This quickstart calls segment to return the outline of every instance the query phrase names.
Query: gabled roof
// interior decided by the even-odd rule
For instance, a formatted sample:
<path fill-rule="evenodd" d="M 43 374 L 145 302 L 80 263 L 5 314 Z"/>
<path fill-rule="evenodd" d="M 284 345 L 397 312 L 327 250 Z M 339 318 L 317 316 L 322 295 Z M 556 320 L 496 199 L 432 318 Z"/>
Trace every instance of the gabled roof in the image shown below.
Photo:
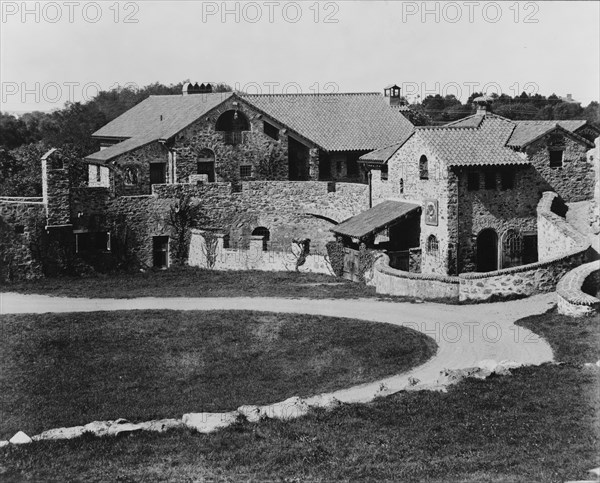
<path fill-rule="evenodd" d="M 530 164 L 526 154 L 517 152 L 505 145 L 515 127 L 511 120 L 491 114 L 486 114 L 478 127 L 437 126 L 439 127 L 423 126 L 415 128 L 416 136 L 423 140 L 441 160 L 445 161 L 448 166 L 477 166 Z"/>
<path fill-rule="evenodd" d="M 233 95 L 232 91 L 224 93 L 197 94 L 189 95 L 166 95 L 150 96 L 95 132 L 92 136 L 98 138 L 130 138 L 146 134 L 151 131 L 162 134 L 164 138 L 172 136 Z"/>
<path fill-rule="evenodd" d="M 392 109 L 380 93 L 345 93 L 340 94 L 246 95 L 240 96 L 248 103 L 307 139 L 326 151 L 372 150 L 397 142 L 413 130 L 413 125 L 400 113 Z"/>
<path fill-rule="evenodd" d="M 151 96 L 106 125 L 92 135 L 98 138 L 116 138 L 125 140 L 90 155 L 85 160 L 106 162 L 120 155 L 156 141 L 170 138 L 219 105 L 234 94 L 230 92 L 186 95 L 171 95 Z"/>
<path fill-rule="evenodd" d="M 421 210 L 420 205 L 404 202 L 390 200 L 386 200 L 379 204 L 350 218 L 330 229 L 330 231 L 339 234 L 361 239 L 370 234 L 378 232 L 398 221 L 401 218 L 416 210 Z"/>
<path fill-rule="evenodd" d="M 404 137 L 404 139 L 397 143 L 376 150 L 363 155 L 359 158 L 359 162 L 364 162 L 370 164 L 385 164 L 406 141 L 414 134 L 414 129 Z"/>
<path fill-rule="evenodd" d="M 587 120 L 544 120 L 542 121 L 513 121 L 516 126 L 514 131 L 507 144 L 514 147 L 525 147 L 548 133 L 556 129 L 562 130 L 574 135 L 581 140 L 584 140 L 573 133 L 587 124 Z"/>

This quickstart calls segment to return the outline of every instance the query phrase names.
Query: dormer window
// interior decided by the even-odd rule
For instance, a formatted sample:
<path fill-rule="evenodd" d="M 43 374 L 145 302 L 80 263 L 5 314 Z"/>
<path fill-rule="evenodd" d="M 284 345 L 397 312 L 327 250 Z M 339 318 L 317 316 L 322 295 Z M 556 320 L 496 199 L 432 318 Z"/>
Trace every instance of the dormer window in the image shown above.
<path fill-rule="evenodd" d="M 549 162 L 550 160 L 549 166 L 555 168 L 564 166 L 563 165 L 563 150 L 555 149 L 550 149 L 549 152 Z"/>

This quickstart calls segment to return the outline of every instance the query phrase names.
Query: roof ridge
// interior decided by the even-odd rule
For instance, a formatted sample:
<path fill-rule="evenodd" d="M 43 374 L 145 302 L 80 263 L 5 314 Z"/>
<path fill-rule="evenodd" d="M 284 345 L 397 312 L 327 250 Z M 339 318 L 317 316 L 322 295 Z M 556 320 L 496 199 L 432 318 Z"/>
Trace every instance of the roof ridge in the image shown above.
<path fill-rule="evenodd" d="M 337 93 L 283 93 L 261 94 L 237 94 L 241 97 L 257 97 L 278 96 L 282 97 L 287 96 L 332 96 L 355 95 L 376 95 L 381 96 L 380 92 L 341 92 Z"/>

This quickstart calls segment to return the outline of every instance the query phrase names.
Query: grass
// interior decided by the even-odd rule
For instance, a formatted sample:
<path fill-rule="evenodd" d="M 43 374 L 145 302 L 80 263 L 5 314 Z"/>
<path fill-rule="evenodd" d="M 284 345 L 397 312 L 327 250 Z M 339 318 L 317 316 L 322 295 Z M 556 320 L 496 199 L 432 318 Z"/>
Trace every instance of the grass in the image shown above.
<path fill-rule="evenodd" d="M 57 296 L 114 298 L 157 297 L 275 297 L 346 298 L 378 297 L 374 288 L 324 274 L 289 272 L 239 271 L 216 271 L 188 267 L 165 270 L 152 270 L 145 272 L 104 275 L 100 274 L 87 277 L 67 277 L 47 278 L 31 281 L 0 284 L 0 290 L 8 292 L 35 293 Z"/>
<path fill-rule="evenodd" d="M 555 309 L 545 314 L 523 318 L 516 323 L 545 338 L 552 347 L 555 357 L 559 361 L 577 364 L 600 361 L 600 326 L 597 315 L 588 317 L 575 318 L 559 314 Z"/>
<path fill-rule="evenodd" d="M 53 427 L 82 425 L 95 420 L 125 418 L 133 422 L 180 416 L 187 412 L 216 412 L 235 409 L 243 404 L 266 404 L 280 401 L 295 395 L 308 396 L 343 388 L 402 372 L 429 359 L 437 350 L 433 339 L 410 329 L 386 324 L 318 316 L 291 314 L 272 314 L 244 311 L 180 312 L 163 310 L 2 316 L 0 322 L 3 336 L 0 340 L 0 439 L 8 439 L 20 429 L 31 435 Z"/>
<path fill-rule="evenodd" d="M 4 449 L 0 470 L 7 481 L 35 480 L 40 481 L 194 481 L 210 479 L 221 481 L 335 481 L 470 482 L 531 482 L 550 483 L 589 478 L 588 469 L 600 466 L 600 404 L 598 394 L 600 374 L 596 369 L 582 367 L 581 363 L 600 359 L 597 318 L 574 319 L 553 313 L 523 319 L 520 323 L 546 338 L 554 349 L 556 359 L 567 364 L 520 368 L 509 377 L 493 377 L 486 380 L 465 380 L 449 389 L 448 393 L 400 393 L 365 404 L 345 405 L 331 412 L 313 411 L 306 417 L 287 422 L 265 421 L 258 424 L 242 423 L 209 436 L 179 430 L 162 434 L 140 433 L 113 439 L 97 438 L 59 442 L 48 442 Z"/>

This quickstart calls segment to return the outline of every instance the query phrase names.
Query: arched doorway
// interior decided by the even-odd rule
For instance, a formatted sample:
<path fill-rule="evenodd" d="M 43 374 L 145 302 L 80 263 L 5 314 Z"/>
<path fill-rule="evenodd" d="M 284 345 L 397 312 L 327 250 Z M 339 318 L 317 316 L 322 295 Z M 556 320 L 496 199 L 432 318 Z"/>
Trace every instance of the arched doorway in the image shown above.
<path fill-rule="evenodd" d="M 263 251 L 267 251 L 270 238 L 270 231 L 265 227 L 258 227 L 252 231 L 252 236 L 262 236 L 263 238 Z"/>
<path fill-rule="evenodd" d="M 490 272 L 498 269 L 498 237 L 496 233 L 493 229 L 484 229 L 477 235 L 477 272 Z"/>
<path fill-rule="evenodd" d="M 197 174 L 207 174 L 209 182 L 215 182 L 215 155 L 213 151 L 209 149 L 203 149 L 198 153 L 197 170 Z"/>

